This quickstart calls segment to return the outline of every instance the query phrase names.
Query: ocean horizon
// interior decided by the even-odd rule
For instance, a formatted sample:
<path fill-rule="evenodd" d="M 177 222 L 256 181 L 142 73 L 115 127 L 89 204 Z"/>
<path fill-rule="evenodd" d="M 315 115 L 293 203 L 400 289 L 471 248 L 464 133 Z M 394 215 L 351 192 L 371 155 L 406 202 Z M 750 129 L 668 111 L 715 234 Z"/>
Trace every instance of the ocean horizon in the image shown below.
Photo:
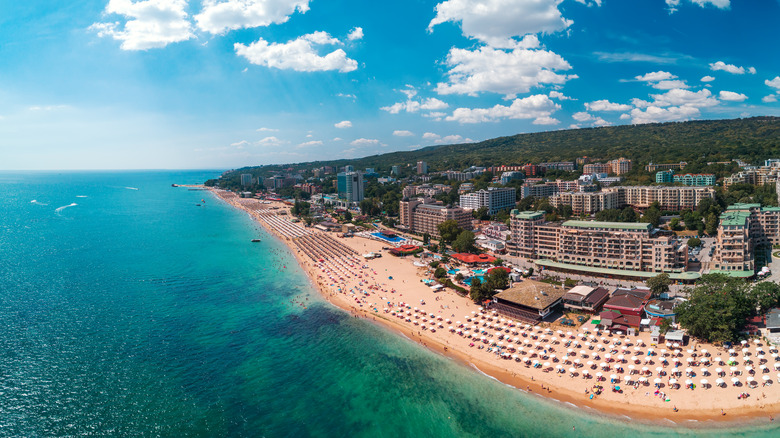
<path fill-rule="evenodd" d="M 245 215 L 208 193 L 171 184 L 198 184 L 222 172 L 209 170 L 183 171 L 0 171 L 0 334 L 0 436 L 294 436 L 449 437 L 512 436 L 761 437 L 778 436 L 780 426 L 760 418 L 744 423 L 649 424 L 563 404 L 507 386 L 471 367 L 436 354 L 394 332 L 333 307 L 318 294 L 286 246 Z"/>

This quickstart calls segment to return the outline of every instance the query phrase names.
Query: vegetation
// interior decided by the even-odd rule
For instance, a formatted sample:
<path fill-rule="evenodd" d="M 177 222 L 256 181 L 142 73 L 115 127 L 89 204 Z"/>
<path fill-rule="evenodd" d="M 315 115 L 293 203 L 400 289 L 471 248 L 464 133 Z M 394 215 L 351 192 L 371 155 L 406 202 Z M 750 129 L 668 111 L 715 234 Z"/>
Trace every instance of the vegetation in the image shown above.
<path fill-rule="evenodd" d="M 437 226 L 439 233 L 444 243 L 450 243 L 454 242 L 461 233 L 463 231 L 455 220 L 446 220 Z"/>
<path fill-rule="evenodd" d="M 310 203 L 303 201 L 296 201 L 291 209 L 291 213 L 296 216 L 309 216 L 310 210 Z"/>
<path fill-rule="evenodd" d="M 693 238 L 688 239 L 687 244 L 689 247 L 694 248 L 701 246 L 702 242 L 699 238 L 695 237 L 691 237 Z"/>
<path fill-rule="evenodd" d="M 478 278 L 474 277 L 471 281 L 470 288 L 470 292 L 469 296 L 472 300 L 474 302 L 478 304 L 493 297 L 495 295 L 495 291 L 487 285 L 487 280 L 485 285 Z"/>
<path fill-rule="evenodd" d="M 473 253 L 478 251 L 475 245 L 475 241 L 476 241 L 474 233 L 470 231 L 462 231 L 452 243 L 452 247 L 456 252 L 463 253 Z"/>
<path fill-rule="evenodd" d="M 446 270 L 442 267 L 437 267 L 434 273 L 434 277 L 440 279 L 447 275 L 447 274 Z"/>
<path fill-rule="evenodd" d="M 662 273 L 646 281 L 646 284 L 650 289 L 652 293 L 653 297 L 659 297 L 661 294 L 669 292 L 669 287 L 672 283 L 669 275 L 665 273 Z"/>

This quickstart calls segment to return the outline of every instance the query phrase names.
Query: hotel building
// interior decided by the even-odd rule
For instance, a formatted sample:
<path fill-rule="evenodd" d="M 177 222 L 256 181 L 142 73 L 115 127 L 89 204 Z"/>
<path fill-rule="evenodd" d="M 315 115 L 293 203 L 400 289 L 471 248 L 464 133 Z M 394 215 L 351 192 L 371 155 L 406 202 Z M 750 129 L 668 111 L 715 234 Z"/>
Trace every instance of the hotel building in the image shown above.
<path fill-rule="evenodd" d="M 489 187 L 488 190 L 480 190 L 476 192 L 460 195 L 460 207 L 465 209 L 476 210 L 486 206 L 489 215 L 493 215 L 502 210 L 514 207 L 516 200 L 516 192 L 515 188 L 507 188 Z"/>
<path fill-rule="evenodd" d="M 726 211 L 721 214 L 719 228 L 713 256 L 711 273 L 722 273 L 737 277 L 751 277 L 755 272 L 755 249 L 759 247 L 768 248 L 780 243 L 780 207 L 762 207 L 758 204 L 735 204 L 728 207 Z"/>
<path fill-rule="evenodd" d="M 447 207 L 428 198 L 424 199 L 404 200 L 400 201 L 400 219 L 401 225 L 413 233 L 420 234 L 428 233 L 432 236 L 439 237 L 438 225 L 447 220 L 455 220 L 461 229 L 468 230 L 472 229 L 472 213 L 459 207 Z"/>
<path fill-rule="evenodd" d="M 709 187 L 675 187 L 653 186 L 621 186 L 617 187 L 607 187 L 601 192 L 589 192 L 561 193 L 550 197 L 550 204 L 555 207 L 563 205 L 571 205 L 574 214 L 594 214 L 600 210 L 622 208 L 629 206 L 641 209 L 649 208 L 654 202 L 658 202 L 663 210 L 678 211 L 686 209 L 695 209 L 702 200 L 706 198 L 715 199 L 715 190 Z"/>

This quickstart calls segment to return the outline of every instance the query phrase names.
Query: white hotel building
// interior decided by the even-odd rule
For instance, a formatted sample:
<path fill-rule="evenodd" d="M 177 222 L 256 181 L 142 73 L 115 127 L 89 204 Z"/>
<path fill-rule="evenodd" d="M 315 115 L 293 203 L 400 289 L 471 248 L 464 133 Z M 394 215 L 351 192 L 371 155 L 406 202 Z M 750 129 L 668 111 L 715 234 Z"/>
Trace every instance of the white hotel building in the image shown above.
<path fill-rule="evenodd" d="M 489 187 L 488 190 L 481 190 L 477 192 L 460 195 L 460 207 L 464 209 L 477 210 L 482 207 L 486 207 L 490 216 L 502 210 L 514 208 L 516 200 L 516 192 L 515 188 L 509 188 Z"/>

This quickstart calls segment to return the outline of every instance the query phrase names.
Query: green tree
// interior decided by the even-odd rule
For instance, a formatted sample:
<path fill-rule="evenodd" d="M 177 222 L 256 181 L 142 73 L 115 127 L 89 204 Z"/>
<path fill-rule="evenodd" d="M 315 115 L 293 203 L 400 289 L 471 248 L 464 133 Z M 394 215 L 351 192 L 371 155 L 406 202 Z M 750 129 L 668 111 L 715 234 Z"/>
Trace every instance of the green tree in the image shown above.
<path fill-rule="evenodd" d="M 762 315 L 770 309 L 774 307 L 780 306 L 780 285 L 770 281 L 765 281 L 755 285 L 751 290 L 749 296 L 751 303 L 754 303 L 756 310 L 759 315 Z"/>
<path fill-rule="evenodd" d="M 372 199 L 366 198 L 361 201 L 359 205 L 360 205 L 360 209 L 363 214 L 371 217 L 379 215 L 381 212 L 379 205 Z"/>
<path fill-rule="evenodd" d="M 496 258 L 492 263 L 492 265 L 497 267 L 498 266 L 502 266 L 504 265 L 504 261 L 500 258 Z"/>
<path fill-rule="evenodd" d="M 434 261 L 436 260 L 432 261 L 429 264 L 430 267 L 435 269 L 439 267 L 440 263 L 439 261 Z"/>
<path fill-rule="evenodd" d="M 456 251 L 462 253 L 472 253 L 477 251 L 475 244 L 475 235 L 470 231 L 465 230 L 460 233 L 452 244 L 452 248 Z"/>
<path fill-rule="evenodd" d="M 428 245 L 430 242 L 431 237 L 429 233 L 424 233 L 423 236 L 423 243 L 424 245 Z"/>
<path fill-rule="evenodd" d="M 459 227 L 458 223 L 454 220 L 446 220 L 437 226 L 439 233 L 444 243 L 450 243 L 454 241 L 463 230 Z"/>
<path fill-rule="evenodd" d="M 490 215 L 488 213 L 488 208 L 486 207 L 481 207 L 478 209 L 473 211 L 472 214 L 475 219 L 480 220 L 486 220 L 490 219 Z"/>
<path fill-rule="evenodd" d="M 705 231 L 708 235 L 712 236 L 717 234 L 718 230 L 719 221 L 718 216 L 714 213 L 708 213 L 705 227 Z"/>
<path fill-rule="evenodd" d="M 636 212 L 633 208 L 629 207 L 625 207 L 620 213 L 620 222 L 637 222 L 639 218 Z"/>
<path fill-rule="evenodd" d="M 308 216 L 310 212 L 310 203 L 303 201 L 296 201 L 291 209 L 291 213 L 296 216 Z"/>
<path fill-rule="evenodd" d="M 691 237 L 693 238 L 688 239 L 687 244 L 689 247 L 694 248 L 701 246 L 702 243 L 700 239 L 696 237 Z"/>
<path fill-rule="evenodd" d="M 508 288 L 509 284 L 509 277 L 508 272 L 504 269 L 492 269 L 485 277 L 485 284 L 491 292 L 496 289 L 504 289 Z"/>
<path fill-rule="evenodd" d="M 681 327 L 687 330 L 690 336 L 709 342 L 719 343 L 736 341 L 745 324 L 747 318 L 752 313 L 754 303 L 748 298 L 749 286 L 744 280 L 729 277 L 723 274 L 706 274 L 694 288 L 689 290 L 689 299 L 677 307 L 677 320 Z"/>
<path fill-rule="evenodd" d="M 646 281 L 646 284 L 650 289 L 654 297 L 657 297 L 664 293 L 669 293 L 669 287 L 672 283 L 669 274 L 663 273 L 653 277 Z"/>
<path fill-rule="evenodd" d="M 653 225 L 653 227 L 658 227 L 660 223 L 661 216 L 661 212 L 659 207 L 657 203 L 653 203 L 645 212 L 645 213 L 642 217 L 642 222 L 649 223 Z"/>
<path fill-rule="evenodd" d="M 442 267 L 437 267 L 435 271 L 434 272 L 434 277 L 438 279 L 440 279 L 446 276 L 447 274 L 446 270 Z"/>
<path fill-rule="evenodd" d="M 344 212 L 344 217 L 345 221 L 351 221 L 353 218 L 352 213 L 348 210 Z"/>
<path fill-rule="evenodd" d="M 660 331 L 661 334 L 664 335 L 672 328 L 671 323 L 671 319 L 669 318 L 663 318 L 661 322 L 659 327 Z"/>
<path fill-rule="evenodd" d="M 678 231 L 680 228 L 680 219 L 676 217 L 671 219 L 669 227 L 670 227 L 670 230 L 674 231 Z"/>
<path fill-rule="evenodd" d="M 572 288 L 577 285 L 577 281 L 573 279 L 567 278 L 566 278 L 564 282 L 564 286 L 567 288 Z"/>
<path fill-rule="evenodd" d="M 459 272 L 455 275 L 455 280 L 459 282 L 461 282 L 464 278 L 463 274 Z"/>

